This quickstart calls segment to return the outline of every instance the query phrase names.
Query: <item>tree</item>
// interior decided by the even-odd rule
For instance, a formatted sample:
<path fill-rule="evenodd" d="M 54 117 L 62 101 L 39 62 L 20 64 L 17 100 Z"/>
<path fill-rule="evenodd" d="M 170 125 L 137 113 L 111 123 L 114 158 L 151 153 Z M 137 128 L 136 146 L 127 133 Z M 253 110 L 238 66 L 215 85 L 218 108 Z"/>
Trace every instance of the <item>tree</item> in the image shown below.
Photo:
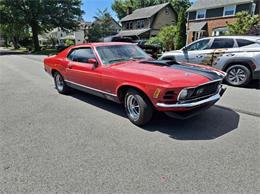
<path fill-rule="evenodd" d="M 158 36 L 152 37 L 148 40 L 148 43 L 153 44 L 159 43 L 166 51 L 169 51 L 175 49 L 176 36 L 177 30 L 176 26 L 170 25 L 162 28 L 157 35 Z"/>
<path fill-rule="evenodd" d="M 0 24 L 1 36 L 5 39 L 6 45 L 7 46 L 8 41 L 11 41 L 13 44 L 14 48 L 19 48 L 19 40 L 27 36 L 29 36 L 29 32 L 28 27 L 21 17 L 20 14 L 19 10 L 17 10 L 13 9 L 1 4 L 1 0 L 0 3 Z"/>
<path fill-rule="evenodd" d="M 113 35 L 117 33 L 113 27 L 113 19 L 109 12 L 108 12 L 106 8 L 105 10 L 98 10 L 98 12 L 96 16 L 95 17 L 94 16 L 95 20 L 90 28 L 88 32 L 88 41 L 92 42 L 96 42 L 100 41 L 100 39 L 104 37 Z"/>
<path fill-rule="evenodd" d="M 71 40 L 67 39 L 65 42 L 66 46 L 71 46 L 75 44 L 73 40 Z"/>
<path fill-rule="evenodd" d="M 178 14 L 182 8 L 183 9 L 186 11 L 187 8 L 190 7 L 191 4 L 189 0 L 115 0 L 113 4 L 112 5 L 112 10 L 116 12 L 119 19 L 121 19 L 127 15 L 129 10 L 135 11 L 134 10 L 136 9 L 151 6 L 168 2 L 170 2 L 173 7 Z"/>
<path fill-rule="evenodd" d="M 180 13 L 183 9 L 185 13 L 186 11 L 191 5 L 191 4 L 190 0 L 171 0 L 171 2 L 170 0 L 171 4 L 177 13 Z"/>
<path fill-rule="evenodd" d="M 250 30 L 251 29 L 256 26 L 260 18 L 259 19 L 259 15 L 257 15 L 251 16 L 248 12 L 244 11 L 240 12 L 239 11 L 236 15 L 237 19 L 235 23 L 231 24 L 227 22 L 228 32 L 229 35 L 246 35 Z"/>
<path fill-rule="evenodd" d="M 13 45 L 14 48 L 17 49 L 20 47 L 19 42 L 21 40 L 25 38 L 29 37 L 29 33 L 28 28 L 27 28 L 23 26 L 18 24 L 14 24 L 10 23 L 11 24 L 0 24 L 0 27 L 1 35 L 5 40 L 5 44 L 7 47 L 8 42 L 11 41 Z M 18 29 L 20 30 L 17 30 Z"/>
<path fill-rule="evenodd" d="M 186 41 L 186 24 L 185 13 L 185 9 L 181 9 L 180 13 L 179 11 L 177 26 L 176 39 L 176 49 L 179 49 L 183 47 L 184 45 L 185 47 Z"/>
<path fill-rule="evenodd" d="M 161 39 L 160 40 L 159 36 L 154 36 L 156 37 L 151 37 L 146 43 L 146 45 L 155 45 L 160 47 L 161 49 L 163 47 L 163 43 Z"/>
<path fill-rule="evenodd" d="M 0 15 L 1 19 L 0 23 L 5 25 L 9 21 L 5 19 L 9 17 L 8 13 L 12 13 L 10 14 L 16 17 L 14 23 L 20 23 L 27 25 L 31 28 L 33 39 L 34 47 L 35 51 L 40 49 L 39 45 L 38 34 L 43 31 L 47 31 L 52 29 L 56 27 L 60 27 L 65 30 L 74 29 L 77 27 L 83 13 L 80 7 L 81 5 L 81 0 L 21 0 L 17 1 L 9 0 L 0 0 L 1 15 Z"/>

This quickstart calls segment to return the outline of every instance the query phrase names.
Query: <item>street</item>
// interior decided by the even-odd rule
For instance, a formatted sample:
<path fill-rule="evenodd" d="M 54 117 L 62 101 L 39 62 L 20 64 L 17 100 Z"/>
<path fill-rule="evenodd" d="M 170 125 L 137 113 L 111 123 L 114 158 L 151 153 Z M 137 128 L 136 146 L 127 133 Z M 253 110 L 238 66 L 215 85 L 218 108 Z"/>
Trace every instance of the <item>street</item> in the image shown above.
<path fill-rule="evenodd" d="M 155 117 L 150 124 L 142 128 L 133 125 L 126 117 L 122 106 L 91 95 L 76 91 L 70 95 L 59 95 L 54 87 L 53 80 L 43 69 L 43 56 L 31 55 L 18 55 L 14 54 L 0 56 L 0 169 L 0 193 L 260 193 L 260 177 L 259 173 L 260 155 L 260 86 L 256 83 L 244 88 L 238 88 L 227 86 L 227 91 L 216 105 L 200 115 L 190 119 L 184 120 L 171 119 L 162 114 Z"/>

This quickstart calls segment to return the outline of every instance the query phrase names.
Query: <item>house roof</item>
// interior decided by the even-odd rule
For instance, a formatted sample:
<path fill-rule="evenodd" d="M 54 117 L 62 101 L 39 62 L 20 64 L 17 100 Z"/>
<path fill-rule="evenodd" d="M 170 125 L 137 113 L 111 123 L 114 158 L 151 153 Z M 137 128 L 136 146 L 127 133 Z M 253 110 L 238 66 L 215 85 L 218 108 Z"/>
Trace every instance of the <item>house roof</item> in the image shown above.
<path fill-rule="evenodd" d="M 135 30 L 127 30 L 121 31 L 116 35 L 119 36 L 136 36 L 141 35 L 141 34 L 146 32 L 150 30 L 151 29 L 137 29 Z"/>
<path fill-rule="evenodd" d="M 208 22 L 198 22 L 194 23 L 191 23 L 189 30 L 190 31 L 192 31 L 196 32 L 200 31 L 204 28 L 207 23 Z"/>
<path fill-rule="evenodd" d="M 201 9 L 205 9 L 221 7 L 229 5 L 240 4 L 246 3 L 253 2 L 253 0 L 196 0 L 196 2 L 187 10 L 188 12 L 197 10 Z"/>
<path fill-rule="evenodd" d="M 158 12 L 163 8 L 169 4 L 170 3 L 163 3 L 165 4 L 154 5 L 156 6 L 151 6 L 147 7 L 134 10 L 132 14 L 128 15 L 121 19 L 121 22 L 133 20 L 146 18 L 150 18 L 151 17 Z"/>

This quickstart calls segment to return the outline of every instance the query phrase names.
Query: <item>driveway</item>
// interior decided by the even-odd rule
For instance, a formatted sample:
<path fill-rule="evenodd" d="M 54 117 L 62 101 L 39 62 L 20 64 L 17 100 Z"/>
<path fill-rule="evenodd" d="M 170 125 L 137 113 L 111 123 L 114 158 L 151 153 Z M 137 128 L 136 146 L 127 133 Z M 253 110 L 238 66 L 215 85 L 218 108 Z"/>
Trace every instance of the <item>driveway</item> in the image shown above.
<path fill-rule="evenodd" d="M 76 91 L 72 94 L 67 96 L 58 94 L 54 88 L 52 78 L 44 72 L 42 62 L 44 56 L 28 55 L 5 55 L 0 57 L 0 157 L 0 193 L 7 193 L 260 193 L 259 167 L 260 159 L 260 122 L 260 92 L 258 84 L 254 82 L 249 88 L 234 88 L 229 86 L 221 101 L 215 106 L 198 116 L 184 121 L 167 118 L 164 114 L 159 115 L 148 125 L 142 128 L 133 125 L 127 119 L 121 106 L 103 99 Z"/>

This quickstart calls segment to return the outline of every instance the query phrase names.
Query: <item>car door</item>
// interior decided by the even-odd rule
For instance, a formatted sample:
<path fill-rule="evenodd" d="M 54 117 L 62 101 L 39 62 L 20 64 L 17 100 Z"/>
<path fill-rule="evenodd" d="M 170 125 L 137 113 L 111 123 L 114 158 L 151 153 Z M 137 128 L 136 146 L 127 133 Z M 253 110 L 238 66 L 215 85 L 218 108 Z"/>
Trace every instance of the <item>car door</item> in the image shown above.
<path fill-rule="evenodd" d="M 86 87 L 96 89 L 100 89 L 101 87 L 101 70 L 99 66 L 95 67 L 96 66 L 92 63 L 88 63 L 89 58 L 90 59 L 96 59 L 96 57 L 92 48 L 90 47 L 86 47 L 82 48 L 78 48 L 71 51 L 67 57 L 68 63 L 66 70 L 67 72 L 67 77 L 68 81 L 73 82 L 73 84 L 75 84 Z"/>
<path fill-rule="evenodd" d="M 189 45 L 183 49 L 184 57 L 185 57 L 187 62 L 192 63 L 210 65 L 211 63 L 211 62 L 213 50 L 209 48 L 211 41 L 210 37 L 205 39 L 199 40 Z"/>
<path fill-rule="evenodd" d="M 223 57 L 223 54 L 228 53 L 231 55 L 232 55 L 232 52 L 235 51 L 239 50 L 239 48 L 237 48 L 237 46 L 233 38 L 214 38 L 214 39 L 210 47 L 213 51 L 212 60 L 212 65 L 216 65 L 221 57 Z"/>

